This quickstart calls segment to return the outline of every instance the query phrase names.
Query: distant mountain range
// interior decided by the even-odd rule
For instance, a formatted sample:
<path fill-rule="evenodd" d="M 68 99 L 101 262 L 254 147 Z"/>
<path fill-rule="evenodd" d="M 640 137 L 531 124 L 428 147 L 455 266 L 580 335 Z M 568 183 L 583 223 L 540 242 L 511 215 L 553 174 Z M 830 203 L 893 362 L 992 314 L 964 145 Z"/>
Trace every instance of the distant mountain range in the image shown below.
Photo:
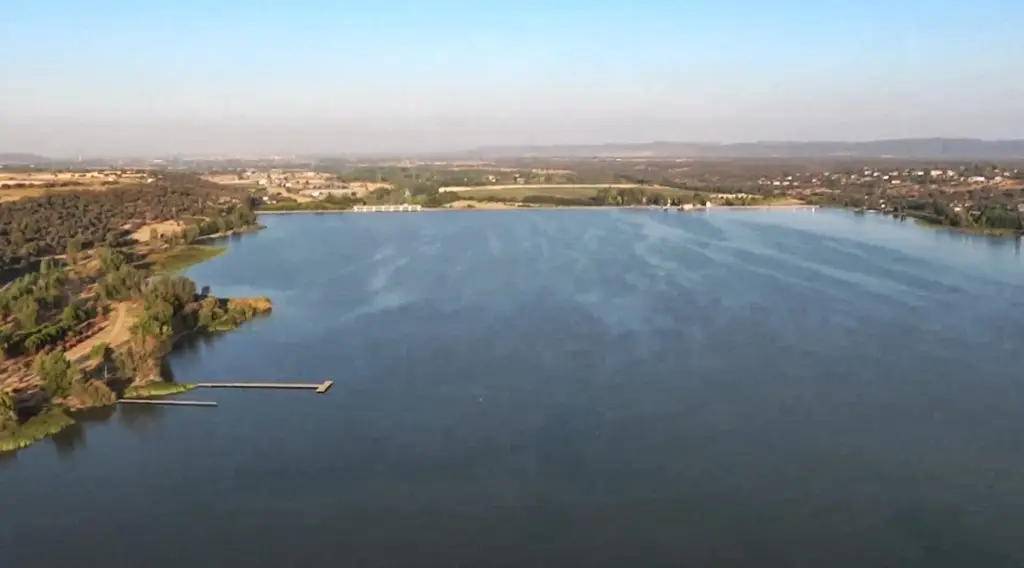
<path fill-rule="evenodd" d="M 0 165 L 30 165 L 48 162 L 51 160 L 50 159 L 36 154 L 26 153 L 0 153 Z"/>
<path fill-rule="evenodd" d="M 645 143 L 612 143 L 608 144 L 531 146 L 525 145 L 493 146 L 454 152 L 420 153 L 420 157 L 429 157 L 441 159 L 471 159 L 490 160 L 502 158 L 665 158 L 720 159 L 854 159 L 889 158 L 931 160 L 1024 160 L 1024 139 L 1002 140 L 987 140 L 963 138 L 909 138 L 856 142 L 834 142 L 826 141 L 804 142 L 769 141 L 742 143 L 710 143 L 661 141 Z M 0 153 L 0 165 L 61 165 L 72 168 L 75 164 L 71 160 L 51 158 L 30 153 Z M 84 166 L 104 163 L 104 159 L 95 158 L 79 165 Z M 375 154 L 379 158 L 385 158 L 385 154 Z M 147 161 L 138 157 L 136 161 Z"/>
<path fill-rule="evenodd" d="M 949 160 L 966 159 L 991 160 L 1024 159 L 1024 140 L 996 140 L 933 138 L 897 139 L 862 142 L 760 142 L 727 144 L 717 143 L 659 142 L 628 144 L 531 146 L 505 146 L 483 147 L 471 152 L 458 153 L 486 158 L 533 157 L 554 157 L 693 158 L 722 159 L 729 158 L 791 159 L 796 158 L 891 158 Z"/>

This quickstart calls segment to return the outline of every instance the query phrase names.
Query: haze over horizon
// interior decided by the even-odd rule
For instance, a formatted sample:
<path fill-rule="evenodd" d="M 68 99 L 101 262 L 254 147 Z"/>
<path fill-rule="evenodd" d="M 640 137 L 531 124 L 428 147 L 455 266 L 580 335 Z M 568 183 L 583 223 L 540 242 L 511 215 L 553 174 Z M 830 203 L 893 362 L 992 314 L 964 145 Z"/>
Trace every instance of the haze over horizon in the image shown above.
<path fill-rule="evenodd" d="M 1007 0 L 950 1 L 912 0 L 811 3 L 796 1 L 527 0 L 495 6 L 468 0 L 349 2 L 314 0 L 203 3 L 196 0 L 130 2 L 118 0 L 33 2 L 13 0 L 0 21 L 5 82 L 0 92 L 0 150 L 59 156 L 250 153 L 422 152 L 459 150 L 491 145 L 624 143 L 663 140 L 726 142 L 769 140 L 863 140 L 912 137 L 1024 138 L 1024 77 L 1012 70 L 1024 57 L 1024 4 Z"/>

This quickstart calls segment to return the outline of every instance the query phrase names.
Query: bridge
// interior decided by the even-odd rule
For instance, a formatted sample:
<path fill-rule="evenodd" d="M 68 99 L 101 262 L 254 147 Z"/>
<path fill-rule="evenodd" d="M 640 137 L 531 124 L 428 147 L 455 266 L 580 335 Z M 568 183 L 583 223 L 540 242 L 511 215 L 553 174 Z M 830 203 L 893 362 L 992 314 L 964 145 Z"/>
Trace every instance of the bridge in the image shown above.
<path fill-rule="evenodd" d="M 417 212 L 422 211 L 422 205 L 404 204 L 400 204 L 398 205 L 354 205 L 352 211 L 355 212 Z"/>

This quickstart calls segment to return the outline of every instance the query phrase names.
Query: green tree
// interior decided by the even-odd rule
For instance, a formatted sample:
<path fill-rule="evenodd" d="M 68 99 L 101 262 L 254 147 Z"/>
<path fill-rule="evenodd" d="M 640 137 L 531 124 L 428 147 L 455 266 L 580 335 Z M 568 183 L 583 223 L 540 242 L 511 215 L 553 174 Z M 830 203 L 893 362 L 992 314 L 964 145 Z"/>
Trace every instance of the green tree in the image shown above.
<path fill-rule="evenodd" d="M 256 215 L 253 208 L 253 203 L 251 199 L 244 199 L 238 209 L 239 217 L 242 225 L 253 225 L 256 221 Z"/>
<path fill-rule="evenodd" d="M 145 274 L 129 266 L 125 265 L 119 268 L 114 272 L 107 274 L 99 283 L 99 289 L 101 297 L 107 300 L 125 300 L 136 296 L 142 289 L 145 282 Z"/>
<path fill-rule="evenodd" d="M 61 323 L 68 327 L 73 327 L 79 323 L 82 319 L 83 314 L 80 308 L 73 304 L 70 304 L 65 307 L 61 313 L 60 319 Z"/>
<path fill-rule="evenodd" d="M 73 264 L 77 262 L 78 255 L 81 250 L 81 239 L 77 236 L 68 240 L 66 248 L 67 257 L 68 263 Z"/>
<path fill-rule="evenodd" d="M 34 328 L 38 324 L 39 306 L 37 300 L 32 297 L 24 297 L 19 303 L 17 318 L 20 328 L 26 330 Z"/>
<path fill-rule="evenodd" d="M 98 249 L 98 255 L 100 262 L 101 270 L 105 273 L 111 273 L 116 271 L 126 264 L 126 259 L 121 253 L 108 246 L 105 246 Z"/>
<path fill-rule="evenodd" d="M 33 370 L 41 379 L 44 391 L 51 397 L 63 397 L 70 394 L 72 386 L 78 375 L 78 370 L 67 358 L 62 350 L 58 349 L 38 355 L 33 364 Z"/>
<path fill-rule="evenodd" d="M 69 393 L 77 402 L 90 406 L 104 406 L 116 403 L 117 397 L 104 381 L 98 380 L 90 380 L 88 381 L 74 381 L 71 386 Z"/>
<path fill-rule="evenodd" d="M 104 360 L 108 359 L 112 355 L 112 350 L 107 342 L 99 342 L 90 349 L 89 355 L 91 359 Z"/>
<path fill-rule="evenodd" d="M 189 225 L 184 229 L 183 238 L 186 244 L 194 243 L 199 236 L 201 230 L 195 225 Z"/>
<path fill-rule="evenodd" d="M 16 424 L 18 419 L 14 403 L 13 398 L 9 393 L 0 391 L 0 430 L 13 425 Z"/>

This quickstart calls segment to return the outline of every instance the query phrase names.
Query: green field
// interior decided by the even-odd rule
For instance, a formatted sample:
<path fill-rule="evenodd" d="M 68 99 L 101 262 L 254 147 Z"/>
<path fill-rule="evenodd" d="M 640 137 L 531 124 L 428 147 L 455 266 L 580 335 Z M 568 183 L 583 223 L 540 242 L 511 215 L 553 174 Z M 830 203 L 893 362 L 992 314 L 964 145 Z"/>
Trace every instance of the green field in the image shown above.
<path fill-rule="evenodd" d="M 200 245 L 186 245 L 173 248 L 169 251 L 153 253 L 148 256 L 145 261 L 146 267 L 158 273 L 172 273 L 217 256 L 225 251 L 224 247 Z"/>

